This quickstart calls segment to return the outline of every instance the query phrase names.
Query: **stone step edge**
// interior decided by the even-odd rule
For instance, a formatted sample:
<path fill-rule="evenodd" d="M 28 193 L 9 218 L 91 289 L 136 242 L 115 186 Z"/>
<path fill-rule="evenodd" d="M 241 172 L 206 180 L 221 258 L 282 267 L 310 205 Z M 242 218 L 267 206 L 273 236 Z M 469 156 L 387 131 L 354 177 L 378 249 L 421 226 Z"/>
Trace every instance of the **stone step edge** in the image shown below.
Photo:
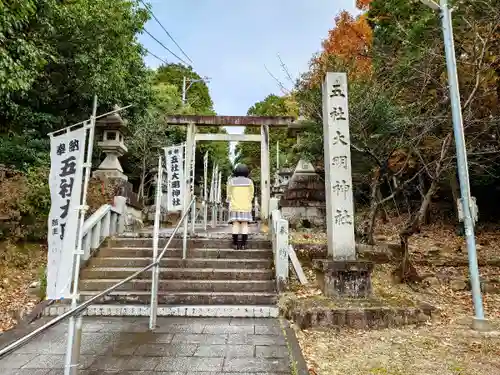
<path fill-rule="evenodd" d="M 253 263 L 264 262 L 268 262 L 272 259 L 266 259 L 244 258 L 188 258 L 184 259 L 180 258 L 167 258 L 169 257 L 160 259 L 163 261 L 174 261 L 183 260 L 187 262 L 192 261 L 215 262 L 248 262 Z M 148 261 L 152 261 L 152 257 L 117 257 L 113 256 L 99 257 L 99 256 L 93 259 L 108 259 L 130 261 L 142 261 L 146 260 Z"/>
<path fill-rule="evenodd" d="M 215 233 L 208 235 L 188 235 L 188 241 L 193 240 L 208 240 L 206 241 L 215 240 L 226 240 L 230 241 L 231 233 Z M 142 234 L 135 234 L 137 233 L 129 234 L 123 233 L 118 236 L 111 238 L 114 240 L 119 240 L 123 239 L 128 240 L 143 240 L 141 239 L 152 240 L 154 235 L 148 233 Z M 270 241 L 269 235 L 265 234 L 261 234 L 249 233 L 248 236 L 249 242 L 250 240 L 265 241 Z M 164 233 L 160 233 L 158 237 L 160 239 L 169 239 L 171 236 L 171 234 Z M 177 239 L 183 239 L 183 235 L 178 233 L 172 238 Z"/>
<path fill-rule="evenodd" d="M 204 239 L 208 240 L 219 239 L 229 239 L 231 233 L 223 232 L 211 232 L 213 233 L 188 234 L 188 240 L 197 240 Z M 130 232 L 120 233 L 120 235 L 113 238 L 118 239 L 153 239 L 153 234 L 149 232 L 138 233 Z M 260 240 L 265 241 L 269 241 L 269 234 L 265 233 L 249 233 L 249 239 Z M 164 232 L 160 232 L 158 238 L 171 238 L 171 233 Z M 180 233 L 176 233 L 174 237 L 176 239 L 182 239 L 184 234 Z"/>
<path fill-rule="evenodd" d="M 208 272 L 212 273 L 215 272 L 250 273 L 268 273 L 272 271 L 271 269 L 247 269 L 235 268 L 237 269 L 229 268 L 185 268 L 181 267 L 175 268 L 170 268 L 160 267 L 159 272 L 178 272 L 179 270 L 183 271 L 194 272 Z M 116 267 L 93 267 L 86 268 L 85 271 L 126 271 L 133 273 L 139 271 L 144 268 L 140 267 L 122 267 L 124 266 Z M 150 273 L 153 271 L 149 270 L 148 271 L 144 271 L 144 273 Z"/>
<path fill-rule="evenodd" d="M 274 280 L 226 280 L 210 279 L 206 280 L 186 279 L 164 279 L 159 281 L 159 283 L 166 283 L 170 284 L 181 283 L 196 284 L 200 283 L 221 284 L 262 284 L 275 283 Z M 116 284 L 123 279 L 106 279 L 100 278 L 98 279 L 81 279 L 80 282 L 97 283 L 112 283 Z M 132 283 L 149 284 L 152 282 L 151 279 L 135 279 L 123 284 Z"/>
<path fill-rule="evenodd" d="M 257 253 L 264 252 L 272 252 L 272 249 L 255 249 L 235 250 L 231 248 L 191 248 L 186 250 L 188 253 L 194 251 L 214 252 L 218 251 L 239 252 L 253 252 Z M 142 247 L 120 246 L 105 246 L 100 248 L 100 250 L 141 250 L 143 251 L 148 250 L 153 251 L 153 247 Z M 182 251 L 182 248 L 178 247 L 168 247 L 166 254 L 170 251 Z M 163 250 L 159 248 L 159 252 Z"/>
<path fill-rule="evenodd" d="M 164 317 L 219 317 L 242 318 L 275 318 L 279 316 L 279 308 L 275 306 L 253 306 L 241 305 L 237 306 L 229 305 L 210 305 L 212 306 L 194 305 L 187 306 L 181 305 L 160 305 L 157 309 L 157 316 Z M 108 317 L 112 316 L 123 317 L 150 317 L 151 306 L 125 305 L 90 305 L 83 313 L 84 316 L 104 316 Z M 44 316 L 58 316 L 70 310 L 72 307 L 65 305 L 46 307 L 43 313 Z"/>
<path fill-rule="evenodd" d="M 179 291 L 158 291 L 158 295 L 177 295 L 182 296 L 186 295 L 201 296 L 229 296 L 233 295 L 242 296 L 277 296 L 277 293 L 273 292 L 215 292 L 209 291 L 211 292 Z M 147 296 L 151 295 L 151 291 L 146 291 L 138 290 L 128 291 L 116 290 L 109 293 L 108 295 L 124 296 L 147 295 Z M 102 291 L 83 290 L 78 293 L 82 296 L 93 296 L 102 292 Z"/>

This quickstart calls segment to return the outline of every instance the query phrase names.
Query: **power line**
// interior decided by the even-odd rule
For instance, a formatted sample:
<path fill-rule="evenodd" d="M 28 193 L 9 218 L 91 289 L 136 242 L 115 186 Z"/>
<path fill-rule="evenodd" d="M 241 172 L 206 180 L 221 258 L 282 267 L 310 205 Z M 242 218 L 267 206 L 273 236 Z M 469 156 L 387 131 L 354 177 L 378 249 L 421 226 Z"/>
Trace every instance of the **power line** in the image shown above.
<path fill-rule="evenodd" d="M 189 64 L 188 63 L 173 52 L 160 41 L 148 31 L 144 28 L 143 30 L 152 38 L 159 44 L 175 57 L 186 65 L 189 66 Z"/>
<path fill-rule="evenodd" d="M 192 63 L 194 62 L 191 59 L 184 51 L 172 36 L 166 29 L 163 25 L 154 14 L 153 12 L 147 4 L 142 0 L 139 1 L 145 6 L 145 7 L 149 12 L 151 15 L 161 27 L 165 32 L 167 35 L 174 43 L 179 49 L 186 58 Z"/>
<path fill-rule="evenodd" d="M 165 64 L 166 65 L 168 65 L 168 62 L 165 60 L 159 57 L 151 52 L 147 49 L 145 49 L 146 52 L 154 57 Z"/>

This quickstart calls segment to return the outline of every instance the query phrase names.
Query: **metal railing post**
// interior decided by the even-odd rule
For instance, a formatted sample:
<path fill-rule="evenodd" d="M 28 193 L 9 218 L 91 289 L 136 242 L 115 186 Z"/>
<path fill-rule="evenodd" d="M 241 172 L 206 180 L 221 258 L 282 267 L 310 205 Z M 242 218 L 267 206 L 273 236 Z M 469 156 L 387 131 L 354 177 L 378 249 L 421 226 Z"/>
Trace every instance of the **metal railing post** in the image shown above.
<path fill-rule="evenodd" d="M 195 203 L 191 208 L 191 234 L 195 235 L 195 229 L 197 215 L 196 217 L 196 200 Z"/>
<path fill-rule="evenodd" d="M 82 336 L 83 318 L 81 314 L 76 317 L 74 333 L 72 353 L 73 362 L 71 366 L 71 374 L 76 375 L 79 373 L 79 369 L 81 341 Z"/>
<path fill-rule="evenodd" d="M 183 236 L 183 259 L 186 259 L 187 255 L 187 244 L 188 224 L 188 216 L 189 216 L 192 203 L 195 199 L 194 197 L 190 204 L 187 208 L 185 212 L 186 212 L 185 221 L 184 219 Z"/>

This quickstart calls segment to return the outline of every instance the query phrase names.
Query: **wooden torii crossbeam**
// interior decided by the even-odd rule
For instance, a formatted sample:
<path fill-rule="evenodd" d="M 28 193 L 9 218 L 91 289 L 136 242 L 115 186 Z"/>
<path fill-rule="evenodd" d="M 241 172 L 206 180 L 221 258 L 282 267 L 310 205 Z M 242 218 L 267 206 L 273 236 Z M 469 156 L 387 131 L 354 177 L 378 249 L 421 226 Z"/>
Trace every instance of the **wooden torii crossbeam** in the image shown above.
<path fill-rule="evenodd" d="M 174 125 L 186 125 L 193 124 L 201 126 L 261 126 L 263 125 L 275 128 L 276 127 L 287 127 L 296 120 L 295 118 L 290 116 L 209 116 L 187 115 L 175 115 L 173 116 L 166 116 L 166 123 Z"/>

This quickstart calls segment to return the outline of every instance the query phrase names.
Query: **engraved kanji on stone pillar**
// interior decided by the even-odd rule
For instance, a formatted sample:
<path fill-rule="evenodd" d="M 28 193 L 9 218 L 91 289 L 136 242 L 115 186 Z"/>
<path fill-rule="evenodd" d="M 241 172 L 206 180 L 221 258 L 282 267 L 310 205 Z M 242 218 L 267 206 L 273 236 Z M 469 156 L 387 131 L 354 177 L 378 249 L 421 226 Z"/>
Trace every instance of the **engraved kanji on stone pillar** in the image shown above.
<path fill-rule="evenodd" d="M 347 73 L 336 73 L 328 72 L 323 85 L 323 111 L 325 180 L 327 217 L 328 255 L 335 260 L 352 260 L 356 259 L 354 228 L 354 210 L 352 184 L 350 142 Z"/>

